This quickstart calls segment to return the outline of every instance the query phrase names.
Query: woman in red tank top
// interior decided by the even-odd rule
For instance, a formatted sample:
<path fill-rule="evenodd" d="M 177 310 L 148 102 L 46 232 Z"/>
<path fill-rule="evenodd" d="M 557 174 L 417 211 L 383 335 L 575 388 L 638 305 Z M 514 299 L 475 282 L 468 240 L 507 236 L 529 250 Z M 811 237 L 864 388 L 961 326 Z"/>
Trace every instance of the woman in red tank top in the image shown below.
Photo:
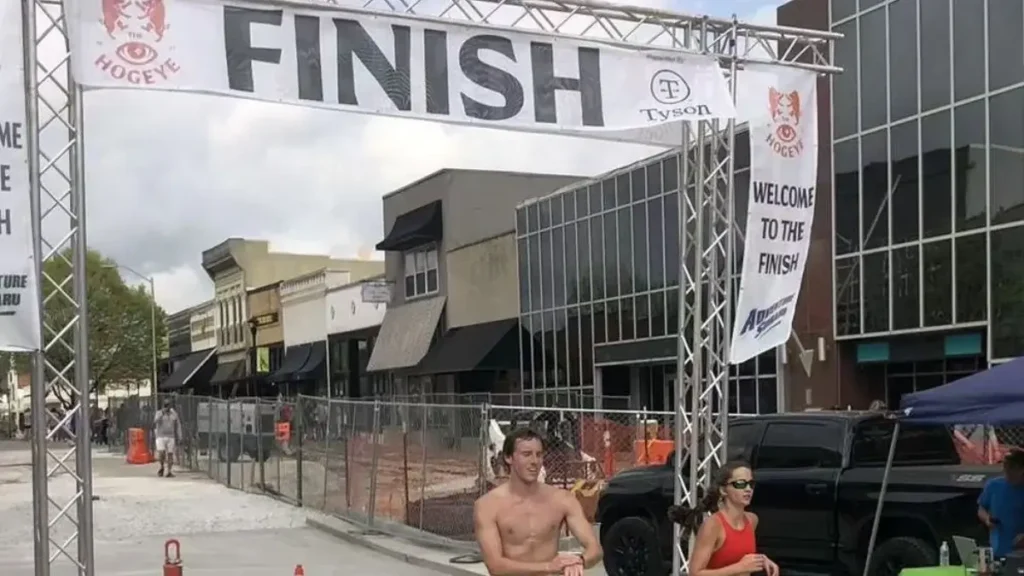
<path fill-rule="evenodd" d="M 779 567 L 764 555 L 757 553 L 755 532 L 758 520 L 757 515 L 746 511 L 752 497 L 754 482 L 751 468 L 743 462 L 731 462 L 717 471 L 710 487 L 696 510 L 680 507 L 670 510 L 670 517 L 683 526 L 683 538 L 687 538 L 697 523 L 703 520 L 698 530 L 689 564 L 689 575 L 694 576 L 743 576 L 763 571 L 769 576 L 778 576 Z"/>

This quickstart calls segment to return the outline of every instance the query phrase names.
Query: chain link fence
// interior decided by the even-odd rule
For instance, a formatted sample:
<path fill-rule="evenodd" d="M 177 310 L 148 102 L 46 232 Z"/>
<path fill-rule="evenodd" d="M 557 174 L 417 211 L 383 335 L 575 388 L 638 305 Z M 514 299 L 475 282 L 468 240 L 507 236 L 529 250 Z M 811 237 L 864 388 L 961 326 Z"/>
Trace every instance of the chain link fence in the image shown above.
<path fill-rule="evenodd" d="M 181 418 L 183 436 L 176 459 L 178 465 L 204 474 L 232 488 L 266 494 L 296 504 L 354 520 L 379 529 L 406 526 L 455 540 L 473 540 L 472 505 L 479 496 L 508 479 L 508 469 L 500 453 L 505 436 L 518 427 L 528 426 L 544 434 L 547 443 L 541 476 L 545 482 L 573 491 L 592 517 L 604 479 L 638 466 L 666 462 L 674 447 L 674 414 L 669 412 L 460 403 L 332 399 L 302 396 L 285 401 L 262 398 L 219 399 L 184 395 L 170 397 Z M 1011 448 L 1024 446 L 1024 427 L 959 426 L 951 431 L 963 462 L 979 464 L 998 463 Z M 151 428 L 154 414 L 148 398 L 126 398 L 111 407 L 107 436 L 113 449 L 123 450 L 129 427 Z"/>

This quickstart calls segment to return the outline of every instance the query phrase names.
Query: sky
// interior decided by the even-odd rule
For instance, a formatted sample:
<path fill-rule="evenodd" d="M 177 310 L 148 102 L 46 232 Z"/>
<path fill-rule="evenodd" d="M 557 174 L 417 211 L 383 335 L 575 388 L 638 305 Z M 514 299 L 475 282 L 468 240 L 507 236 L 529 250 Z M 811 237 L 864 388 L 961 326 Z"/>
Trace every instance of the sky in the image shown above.
<path fill-rule="evenodd" d="M 210 96 L 139 91 L 89 91 L 85 96 L 86 179 L 89 246 L 154 280 L 158 303 L 170 314 L 213 297 L 213 284 L 200 265 L 201 252 L 231 236 L 269 240 L 274 251 L 330 254 L 336 257 L 382 258 L 372 248 L 383 237 L 381 195 L 444 167 L 596 175 L 661 151 L 649 146 L 451 126 L 419 121 L 369 116 Z M 734 13 L 744 20 L 773 25 L 779 0 L 632 0 L 630 4 L 663 7 L 690 13 L 729 17 Z M 125 281 L 139 282 L 128 273 Z"/>

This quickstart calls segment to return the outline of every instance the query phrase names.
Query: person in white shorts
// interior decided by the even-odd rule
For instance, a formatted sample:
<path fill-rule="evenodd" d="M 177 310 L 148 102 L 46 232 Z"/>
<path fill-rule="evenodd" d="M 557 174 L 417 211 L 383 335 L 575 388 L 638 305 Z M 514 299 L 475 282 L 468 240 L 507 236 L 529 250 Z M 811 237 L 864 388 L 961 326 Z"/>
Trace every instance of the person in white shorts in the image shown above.
<path fill-rule="evenodd" d="M 177 413 L 173 408 L 170 400 L 165 400 L 162 409 L 157 412 L 154 421 L 154 428 L 156 449 L 160 466 L 158 475 L 162 477 L 173 477 L 173 460 L 177 442 L 181 436 L 181 430 L 180 421 Z"/>

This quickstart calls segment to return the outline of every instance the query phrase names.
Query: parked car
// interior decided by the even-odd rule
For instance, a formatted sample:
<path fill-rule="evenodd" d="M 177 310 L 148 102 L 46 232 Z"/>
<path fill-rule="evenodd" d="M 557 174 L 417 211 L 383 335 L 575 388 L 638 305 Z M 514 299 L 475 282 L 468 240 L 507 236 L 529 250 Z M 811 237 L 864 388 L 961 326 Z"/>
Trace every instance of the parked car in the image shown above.
<path fill-rule="evenodd" d="M 757 483 L 750 509 L 759 515 L 758 548 L 783 567 L 783 573 L 861 575 L 895 421 L 877 412 L 814 412 L 738 418 L 729 423 L 727 458 L 751 462 Z M 996 466 L 962 465 L 947 428 L 902 425 L 871 570 L 872 576 L 897 576 L 902 568 L 937 564 L 941 542 L 949 542 L 955 560 L 951 536 L 987 537 L 976 517 L 978 497 L 986 479 L 1001 472 Z M 671 570 L 673 528 L 665 513 L 673 501 L 674 469 L 671 458 L 668 464 L 631 470 L 612 477 L 598 504 L 597 519 L 605 552 L 605 567 L 610 576 L 662 576 Z"/>

